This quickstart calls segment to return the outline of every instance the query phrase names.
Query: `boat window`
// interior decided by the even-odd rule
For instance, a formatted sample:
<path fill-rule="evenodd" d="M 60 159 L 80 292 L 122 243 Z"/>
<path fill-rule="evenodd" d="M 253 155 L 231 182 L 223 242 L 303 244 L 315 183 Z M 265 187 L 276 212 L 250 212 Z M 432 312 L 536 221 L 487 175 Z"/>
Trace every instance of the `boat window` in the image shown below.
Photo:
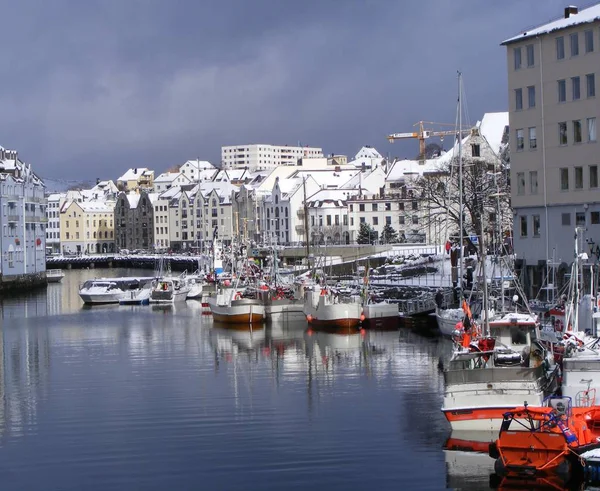
<path fill-rule="evenodd" d="M 521 329 L 517 326 L 511 326 L 510 331 L 512 344 L 527 344 L 527 332 Z"/>

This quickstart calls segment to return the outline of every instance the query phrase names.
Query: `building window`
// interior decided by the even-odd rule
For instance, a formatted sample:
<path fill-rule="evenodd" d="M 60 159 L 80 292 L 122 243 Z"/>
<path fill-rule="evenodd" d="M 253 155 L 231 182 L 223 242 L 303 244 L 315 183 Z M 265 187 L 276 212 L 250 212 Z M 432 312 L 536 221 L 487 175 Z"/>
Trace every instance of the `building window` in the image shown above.
<path fill-rule="evenodd" d="M 417 209 L 418 211 L 418 202 L 416 201 L 412 201 L 412 210 L 416 211 Z"/>
<path fill-rule="evenodd" d="M 567 123 L 565 122 L 560 122 L 559 124 L 558 122 L 559 128 L 559 145 L 567 145 L 568 143 L 567 130 Z"/>
<path fill-rule="evenodd" d="M 327 215 L 326 218 L 326 224 L 327 226 L 331 226 L 332 224 L 331 215 Z"/>
<path fill-rule="evenodd" d="M 515 108 L 517 111 L 522 110 L 523 106 L 523 103 L 522 90 L 520 87 L 519 89 L 515 89 Z"/>
<path fill-rule="evenodd" d="M 540 235 L 540 226 L 541 224 L 539 215 L 533 215 L 532 218 L 532 223 L 533 227 L 532 234 L 533 232 L 533 237 L 539 237 Z"/>
<path fill-rule="evenodd" d="M 565 58 L 565 52 L 564 37 L 560 37 L 556 38 L 556 56 L 557 60 L 561 60 Z"/>
<path fill-rule="evenodd" d="M 535 108 L 535 86 L 528 86 L 528 107 L 531 108 Z"/>
<path fill-rule="evenodd" d="M 526 46 L 526 50 L 527 64 L 528 67 L 533 67 L 535 59 L 534 54 L 534 46 L 535 45 L 531 44 Z"/>
<path fill-rule="evenodd" d="M 339 215 L 335 215 L 334 223 L 337 227 L 339 224 Z"/>
<path fill-rule="evenodd" d="M 365 205 L 363 204 L 359 204 L 359 210 L 360 212 L 364 212 L 365 210 Z"/>
<path fill-rule="evenodd" d="M 538 190 L 538 175 L 537 171 L 530 171 L 529 175 L 530 177 L 530 191 L 532 195 L 533 195 L 537 194 Z"/>
<path fill-rule="evenodd" d="M 564 80 L 560 80 L 557 82 L 558 90 L 558 101 L 559 103 L 564 102 L 566 102 L 566 81 Z"/>
<path fill-rule="evenodd" d="M 574 143 L 581 143 L 582 141 L 582 129 L 581 120 L 574 120 L 573 123 L 573 139 Z"/>
<path fill-rule="evenodd" d="M 585 38 L 585 53 L 589 53 L 594 51 L 594 34 L 593 30 L 586 30 L 584 34 Z"/>
<path fill-rule="evenodd" d="M 350 217 L 350 226 L 354 226 L 354 217 Z M 344 219 L 345 219 L 344 222 L 345 222 L 344 225 L 347 225 L 346 221 L 347 217 L 345 214 Z"/>
<path fill-rule="evenodd" d="M 529 146 L 530 150 L 533 150 L 537 148 L 537 146 L 536 127 L 530 127 L 529 130 Z"/>
<path fill-rule="evenodd" d="M 596 212 L 591 212 L 590 216 L 590 220 L 591 224 L 600 224 L 600 212 Z"/>
<path fill-rule="evenodd" d="M 365 223 L 365 217 L 360 217 L 360 219 L 359 219 L 361 224 Z"/>
<path fill-rule="evenodd" d="M 591 189 L 594 189 L 598 187 L 598 166 L 596 165 L 591 165 L 589 168 L 589 185 Z"/>
<path fill-rule="evenodd" d="M 385 211 L 391 211 L 391 203 L 385 203 Z"/>
<path fill-rule="evenodd" d="M 400 216 L 399 219 L 399 223 L 400 225 L 404 225 L 405 223 L 405 218 L 404 216 Z"/>
<path fill-rule="evenodd" d="M 596 118 L 594 117 L 592 118 L 587 118 L 587 131 L 588 141 L 591 142 L 595 142 L 597 137 L 596 134 Z"/>
<path fill-rule="evenodd" d="M 520 219 L 520 233 L 521 237 L 527 237 L 528 233 L 527 228 L 527 217 L 525 216 L 521 216 Z"/>
<path fill-rule="evenodd" d="M 378 217 L 373 217 L 372 220 L 373 221 L 373 225 L 378 225 Z"/>
<path fill-rule="evenodd" d="M 571 78 L 572 86 L 572 99 L 573 101 L 581 99 L 580 98 L 580 78 L 578 75 L 577 77 L 573 77 Z"/>
<path fill-rule="evenodd" d="M 595 97 L 595 74 L 591 73 L 593 74 L 588 74 L 586 75 L 586 79 L 587 97 L 590 98 Z"/>
<path fill-rule="evenodd" d="M 412 223 L 416 225 L 417 224 L 419 223 L 418 216 L 414 215 L 412 217 Z"/>
<path fill-rule="evenodd" d="M 391 216 L 387 216 L 386 215 L 385 220 L 386 225 L 391 225 L 392 221 L 391 220 Z"/>
<path fill-rule="evenodd" d="M 402 203 L 399 203 L 399 210 L 402 211 L 404 210 L 404 203 L 400 202 Z"/>
<path fill-rule="evenodd" d="M 585 214 L 585 212 L 576 212 L 575 216 L 576 220 L 576 227 L 584 227 L 586 223 Z"/>
<path fill-rule="evenodd" d="M 372 211 L 378 211 L 378 204 L 376 203 L 372 203 Z"/>
<path fill-rule="evenodd" d="M 571 58 L 579 55 L 578 37 L 578 33 L 571 33 L 570 37 Z"/>
<path fill-rule="evenodd" d="M 569 177 L 568 168 L 561 168 L 560 170 L 559 168 L 560 178 L 560 190 L 563 191 L 568 191 L 569 189 Z"/>
<path fill-rule="evenodd" d="M 524 130 L 522 129 L 517 129 L 516 132 L 516 139 L 517 143 L 516 150 L 520 151 L 524 149 Z"/>
<path fill-rule="evenodd" d="M 570 213 L 562 213 L 561 217 L 562 225 L 565 226 L 569 226 L 571 225 L 571 221 L 570 219 L 571 217 Z"/>
<path fill-rule="evenodd" d="M 575 189 L 583 189 L 583 167 L 576 167 L 574 168 L 575 178 Z"/>
<path fill-rule="evenodd" d="M 472 157 L 480 157 L 480 145 L 478 144 L 473 144 L 472 143 L 471 148 Z"/>
<path fill-rule="evenodd" d="M 517 194 L 520 195 L 524 195 L 525 193 L 525 175 L 523 172 L 519 172 L 518 174 L 517 172 Z"/>
<path fill-rule="evenodd" d="M 514 64 L 514 69 L 518 71 L 521 67 L 522 63 L 521 53 L 521 49 L 520 47 L 518 48 L 514 48 L 513 50 Z"/>

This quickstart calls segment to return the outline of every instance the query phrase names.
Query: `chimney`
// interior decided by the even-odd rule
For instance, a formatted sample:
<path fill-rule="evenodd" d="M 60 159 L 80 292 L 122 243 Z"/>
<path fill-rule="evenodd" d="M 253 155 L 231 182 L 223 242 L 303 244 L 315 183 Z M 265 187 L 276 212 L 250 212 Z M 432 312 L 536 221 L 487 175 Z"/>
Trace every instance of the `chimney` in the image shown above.
<path fill-rule="evenodd" d="M 578 8 L 579 7 L 570 5 L 571 6 L 567 6 L 564 10 L 564 18 L 566 19 L 570 18 L 571 15 L 575 15 L 578 14 Z"/>
<path fill-rule="evenodd" d="M 96 180 L 96 181 L 97 186 L 100 182 L 100 178 L 97 177 Z"/>

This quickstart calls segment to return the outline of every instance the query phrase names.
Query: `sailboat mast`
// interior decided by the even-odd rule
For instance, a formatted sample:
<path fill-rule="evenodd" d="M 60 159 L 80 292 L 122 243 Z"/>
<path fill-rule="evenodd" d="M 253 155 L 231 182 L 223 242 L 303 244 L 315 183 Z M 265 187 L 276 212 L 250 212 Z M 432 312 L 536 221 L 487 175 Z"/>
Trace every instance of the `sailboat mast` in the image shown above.
<path fill-rule="evenodd" d="M 462 149 L 462 74 L 459 70 L 458 75 L 458 149 L 459 171 L 459 255 L 459 273 L 458 278 L 459 282 L 459 286 L 462 292 L 463 272 L 463 267 L 464 255 L 463 250 L 464 246 L 463 239 L 463 172 Z"/>

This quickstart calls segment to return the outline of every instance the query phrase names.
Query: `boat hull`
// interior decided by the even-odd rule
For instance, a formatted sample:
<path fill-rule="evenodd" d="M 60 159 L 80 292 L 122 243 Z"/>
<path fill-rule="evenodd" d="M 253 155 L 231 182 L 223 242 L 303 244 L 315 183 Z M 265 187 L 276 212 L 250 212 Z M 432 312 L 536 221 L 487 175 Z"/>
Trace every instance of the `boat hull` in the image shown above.
<path fill-rule="evenodd" d="M 90 305 L 113 304 L 118 304 L 122 297 L 124 292 L 120 292 L 112 294 L 102 293 L 79 293 L 81 299 L 85 304 Z"/>
<path fill-rule="evenodd" d="M 304 305 L 304 313 L 309 324 L 317 328 L 346 329 L 355 329 L 359 327 L 361 320 L 363 308 L 360 302 L 336 303 L 330 295 L 320 295 L 319 292 L 308 292 Z"/>
<path fill-rule="evenodd" d="M 460 309 L 436 309 L 436 317 L 438 328 L 442 335 L 446 337 L 452 337 L 453 332 L 456 328 L 456 324 L 464 318 L 464 312 Z"/>
<path fill-rule="evenodd" d="M 389 329 L 390 330 L 397 329 L 399 324 L 399 313 L 397 304 L 384 303 L 368 304 L 363 307 L 364 319 L 362 323 L 363 328 L 383 330 Z"/>
<path fill-rule="evenodd" d="M 246 299 L 231 301 L 230 305 L 226 303 L 221 303 L 213 297 L 208 299 L 208 303 L 215 321 L 226 324 L 260 324 L 264 322 L 265 318 L 265 307 L 258 301 Z"/>
<path fill-rule="evenodd" d="M 305 306 L 301 300 L 294 300 L 284 299 L 282 300 L 272 300 L 265 304 L 265 312 L 266 320 L 272 322 L 288 322 L 301 321 L 306 319 L 303 308 Z"/>

